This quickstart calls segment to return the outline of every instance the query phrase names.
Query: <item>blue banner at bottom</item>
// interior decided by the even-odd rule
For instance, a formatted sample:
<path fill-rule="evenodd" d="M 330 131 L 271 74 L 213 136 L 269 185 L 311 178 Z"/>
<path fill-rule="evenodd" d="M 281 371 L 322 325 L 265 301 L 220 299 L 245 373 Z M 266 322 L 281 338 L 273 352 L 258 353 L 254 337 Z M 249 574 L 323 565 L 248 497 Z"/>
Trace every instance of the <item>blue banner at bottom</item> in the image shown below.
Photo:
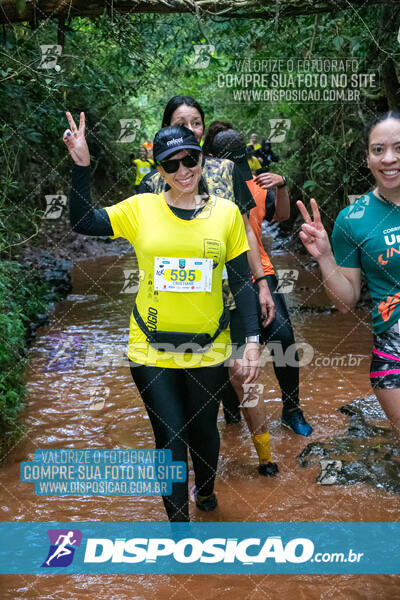
<path fill-rule="evenodd" d="M 22 522 L 0 524 L 0 574 L 223 574 L 400 574 L 400 523 L 394 523 L 213 523 L 200 523 L 70 522 L 64 523 Z"/>

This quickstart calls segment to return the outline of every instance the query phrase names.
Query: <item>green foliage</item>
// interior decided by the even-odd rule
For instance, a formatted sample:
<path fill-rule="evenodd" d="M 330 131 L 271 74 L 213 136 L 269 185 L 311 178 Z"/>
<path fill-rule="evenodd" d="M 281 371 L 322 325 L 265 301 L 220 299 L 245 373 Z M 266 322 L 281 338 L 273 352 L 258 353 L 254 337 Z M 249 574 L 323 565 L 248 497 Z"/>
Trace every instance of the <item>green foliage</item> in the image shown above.
<path fill-rule="evenodd" d="M 45 208 L 44 196 L 62 190 L 66 193 L 69 188 L 71 161 L 62 142 L 62 134 L 68 125 L 64 112 L 69 109 L 77 118 L 82 109 L 86 114 L 89 145 L 94 158 L 93 165 L 101 177 L 114 181 L 105 202 L 112 203 L 119 199 L 116 189 L 131 180 L 129 155 L 133 145 L 117 143 L 120 131 L 119 119 L 137 117 L 138 107 L 143 102 L 142 91 L 144 87 L 150 90 L 156 70 L 153 64 L 154 53 L 150 45 L 143 44 L 133 18 L 123 21 L 117 27 L 106 18 L 100 18 L 95 21 L 77 19 L 68 33 L 62 55 L 58 60 L 60 70 L 40 68 L 41 54 L 40 44 L 57 44 L 57 31 L 55 23 L 50 21 L 40 30 L 32 31 L 21 25 L 7 31 L 6 43 L 2 53 L 2 82 L 0 93 L 3 120 L 0 148 L 1 173 L 0 178 L 0 252 L 4 252 L 34 233 Z M 152 136 L 155 118 L 147 130 L 142 132 L 141 141 Z M 144 113 L 139 118 L 147 125 Z"/>
<path fill-rule="evenodd" d="M 0 251 L 20 242 L 34 233 L 44 207 L 44 194 L 68 189 L 71 164 L 61 139 L 67 125 L 64 112 L 68 109 L 77 117 L 82 109 L 86 112 L 88 137 L 95 172 L 102 181 L 112 182 L 103 189 L 103 205 L 116 202 L 121 187 L 131 190 L 131 173 L 129 154 L 147 139 L 151 139 L 159 126 L 166 101 L 178 92 L 193 95 L 205 109 L 208 122 L 216 118 L 229 120 L 247 136 L 253 129 L 263 136 L 268 135 L 268 118 L 273 117 L 290 118 L 292 125 L 284 144 L 276 150 L 283 160 L 277 168 L 285 172 L 294 186 L 292 192 L 297 196 L 318 193 L 320 198 L 329 196 L 326 212 L 331 220 L 347 200 L 347 193 L 360 193 L 370 186 L 363 166 L 362 123 L 374 111 L 386 108 L 383 88 L 374 99 L 363 93 L 359 102 L 321 104 L 240 102 L 232 98 L 231 90 L 218 84 L 218 74 L 235 71 L 235 60 L 258 58 L 357 58 L 362 72 L 378 73 L 382 60 L 399 55 L 395 23 L 383 23 L 385 8 L 374 7 L 361 10 L 277 20 L 208 20 L 189 15 L 131 15 L 73 20 L 66 30 L 64 48 L 58 60 L 59 70 L 40 68 L 40 44 L 57 44 L 57 25 L 49 20 L 45 26 L 33 31 L 21 25 L 8 29 L 2 57 L 3 84 L 0 91 L 0 99 L 4 114 L 0 157 L 3 164 L 0 181 Z M 142 122 L 135 143 L 118 143 L 120 128 L 119 119 L 137 118 Z M 206 69 L 193 68 L 194 48 L 195 44 L 214 44 L 215 50 Z"/>
<path fill-rule="evenodd" d="M 24 428 L 18 422 L 19 414 L 23 407 L 25 388 L 22 377 L 26 363 L 26 333 L 28 323 L 45 310 L 48 285 L 41 283 L 39 277 L 32 274 L 32 272 L 13 261 L 2 261 L 0 265 L 0 457 L 18 440 Z"/>

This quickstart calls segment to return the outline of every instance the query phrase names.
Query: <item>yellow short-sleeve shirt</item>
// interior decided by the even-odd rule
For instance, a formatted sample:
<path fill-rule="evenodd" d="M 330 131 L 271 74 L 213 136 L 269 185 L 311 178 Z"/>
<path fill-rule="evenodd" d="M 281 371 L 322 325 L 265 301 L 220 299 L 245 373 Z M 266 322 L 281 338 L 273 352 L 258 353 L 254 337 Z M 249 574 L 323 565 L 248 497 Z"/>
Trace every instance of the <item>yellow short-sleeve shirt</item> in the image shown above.
<path fill-rule="evenodd" d="M 149 328 L 165 331 L 215 334 L 223 310 L 222 275 L 225 263 L 233 259 L 249 249 L 243 221 L 237 206 L 229 200 L 210 195 L 206 207 L 192 220 L 184 220 L 175 215 L 167 204 L 163 193 L 136 195 L 106 209 L 113 229 L 113 238 L 121 237 L 126 239 L 134 246 L 141 274 L 141 279 L 136 304 L 140 315 Z M 198 353 L 160 352 L 149 343 L 131 314 L 128 357 L 136 363 L 169 368 L 190 368 L 216 365 L 227 359 L 231 352 L 229 327 L 221 332 L 207 352 Z M 156 257 L 168 257 L 184 259 L 207 258 L 213 260 L 211 291 L 188 292 L 162 291 L 154 289 Z"/>

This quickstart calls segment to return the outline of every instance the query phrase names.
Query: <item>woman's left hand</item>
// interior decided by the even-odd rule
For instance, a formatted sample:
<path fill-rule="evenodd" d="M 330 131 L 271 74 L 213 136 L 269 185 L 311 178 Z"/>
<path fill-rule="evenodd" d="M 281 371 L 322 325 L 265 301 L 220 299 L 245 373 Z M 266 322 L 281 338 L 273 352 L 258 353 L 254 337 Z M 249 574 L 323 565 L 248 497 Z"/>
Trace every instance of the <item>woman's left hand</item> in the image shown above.
<path fill-rule="evenodd" d="M 241 375 L 243 379 L 244 384 L 252 383 L 256 381 L 259 375 L 260 368 L 259 364 L 260 354 L 260 344 L 252 342 L 246 344 L 244 354 L 242 359 L 237 360 L 238 366 L 241 371 Z"/>

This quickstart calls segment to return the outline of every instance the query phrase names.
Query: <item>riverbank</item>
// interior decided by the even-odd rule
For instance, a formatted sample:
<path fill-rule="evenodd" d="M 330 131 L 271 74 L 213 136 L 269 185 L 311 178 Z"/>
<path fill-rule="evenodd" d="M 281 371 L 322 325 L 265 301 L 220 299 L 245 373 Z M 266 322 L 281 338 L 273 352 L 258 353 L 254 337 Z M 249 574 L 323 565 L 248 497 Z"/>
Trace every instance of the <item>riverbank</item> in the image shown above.
<path fill-rule="evenodd" d="M 108 238 L 91 238 L 74 233 L 70 229 L 67 214 L 54 221 L 43 219 L 36 235 L 28 244 L 20 248 L 7 260 L 0 261 L 0 451 L 0 459 L 4 457 L 23 435 L 26 427 L 20 421 L 20 415 L 25 405 L 26 389 L 24 379 L 24 373 L 27 362 L 27 351 L 39 328 L 47 323 L 57 303 L 64 299 L 71 290 L 71 270 L 75 262 L 101 256 L 121 256 L 131 251 L 130 245 L 122 240 L 112 241 Z"/>

